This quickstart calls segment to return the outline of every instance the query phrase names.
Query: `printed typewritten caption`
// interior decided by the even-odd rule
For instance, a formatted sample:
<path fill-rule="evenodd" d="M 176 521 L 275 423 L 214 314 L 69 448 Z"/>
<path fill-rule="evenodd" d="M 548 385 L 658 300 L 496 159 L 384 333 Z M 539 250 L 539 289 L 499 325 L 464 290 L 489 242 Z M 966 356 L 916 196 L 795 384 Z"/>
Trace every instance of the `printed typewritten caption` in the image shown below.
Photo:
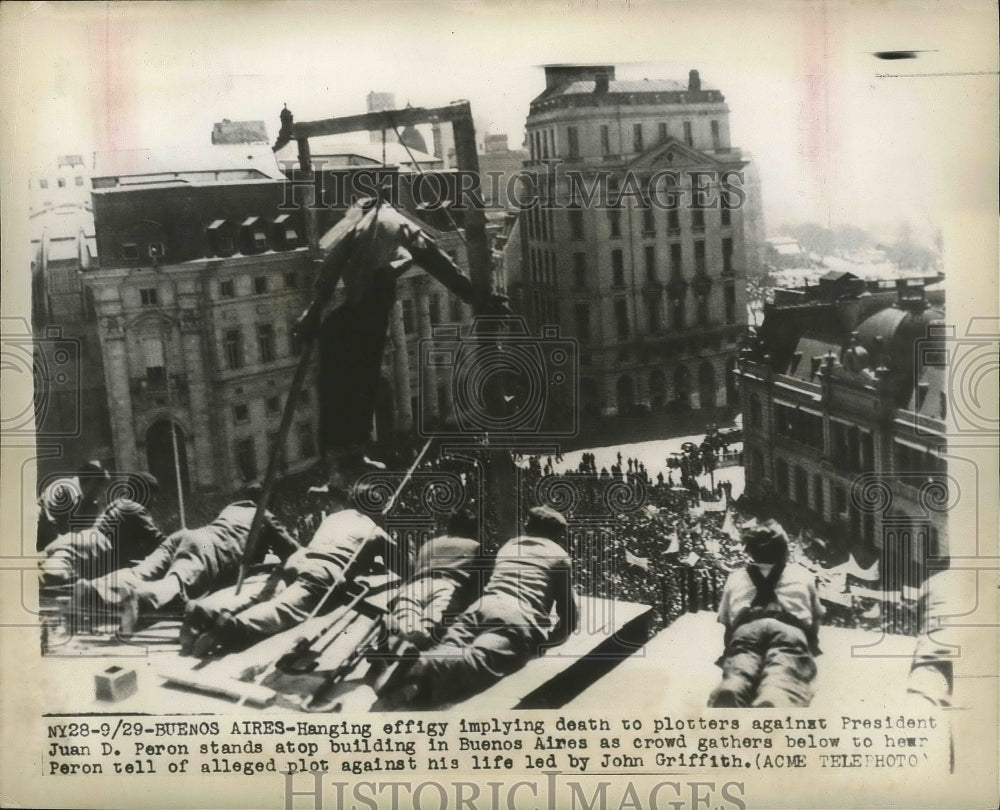
<path fill-rule="evenodd" d="M 108 716 L 46 719 L 44 774 L 54 776 L 121 774 L 144 776 L 168 773 L 227 775 L 326 773 L 333 775 L 503 771 L 616 774 L 684 773 L 723 768 L 737 775 L 740 769 L 918 769 L 940 766 L 948 748 L 948 727 L 937 715 L 844 715 L 833 717 L 771 716 L 751 717 L 570 718 L 534 719 L 489 717 L 434 720 L 412 718 L 370 721 L 283 719 L 254 720 Z"/>

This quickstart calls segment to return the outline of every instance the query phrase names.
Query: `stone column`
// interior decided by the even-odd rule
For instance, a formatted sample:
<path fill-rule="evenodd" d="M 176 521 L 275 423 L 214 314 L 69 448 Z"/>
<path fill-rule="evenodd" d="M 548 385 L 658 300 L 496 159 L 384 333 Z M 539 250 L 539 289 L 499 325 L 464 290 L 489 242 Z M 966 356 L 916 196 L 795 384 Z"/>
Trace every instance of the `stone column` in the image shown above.
<path fill-rule="evenodd" d="M 422 343 L 431 339 L 432 335 L 432 325 L 430 312 L 429 297 L 427 293 L 428 283 L 425 277 L 414 278 L 413 287 L 417 316 L 418 334 Z M 418 361 L 421 367 L 421 377 L 419 383 L 421 389 L 421 402 L 424 413 L 429 421 L 436 420 L 439 416 L 439 411 L 437 397 L 437 376 L 436 371 L 431 365 Z"/>
<path fill-rule="evenodd" d="M 394 306 L 390 327 L 393 346 L 393 368 L 396 430 L 401 433 L 409 432 L 413 426 L 413 415 L 411 399 L 410 372 L 408 350 L 402 312 L 402 302 L 397 300 Z"/>
<path fill-rule="evenodd" d="M 116 465 L 121 470 L 146 469 L 145 460 L 139 461 L 136 442 L 129 368 L 125 338 L 117 315 L 105 320 L 102 338 L 106 386 Z"/>
<path fill-rule="evenodd" d="M 203 357 L 201 331 L 203 322 L 198 311 L 194 309 L 182 310 L 181 330 L 181 343 L 182 355 L 180 368 L 170 370 L 176 372 L 183 371 L 187 379 L 189 406 L 188 410 L 192 436 L 192 452 L 189 457 L 189 475 L 192 483 L 196 482 L 201 487 L 222 486 L 228 483 L 223 466 L 217 462 L 224 455 L 221 447 L 215 446 L 219 437 L 213 429 Z"/>

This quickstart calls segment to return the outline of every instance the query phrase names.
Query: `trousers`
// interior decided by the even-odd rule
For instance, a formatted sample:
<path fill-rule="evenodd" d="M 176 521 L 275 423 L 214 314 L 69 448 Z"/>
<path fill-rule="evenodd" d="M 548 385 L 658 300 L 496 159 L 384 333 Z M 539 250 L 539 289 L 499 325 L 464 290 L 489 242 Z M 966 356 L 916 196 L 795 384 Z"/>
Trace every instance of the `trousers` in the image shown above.
<path fill-rule="evenodd" d="M 318 382 L 320 407 L 319 418 L 320 450 L 341 450 L 364 444 L 370 435 L 389 321 L 395 302 L 395 276 L 387 270 L 377 271 L 371 289 L 362 301 L 346 301 L 329 313 L 321 325 L 318 340 L 319 357 Z"/>
<path fill-rule="evenodd" d="M 808 640 L 803 630 L 773 618 L 759 618 L 745 623 L 735 629 L 725 651 L 722 665 L 723 673 L 722 680 L 709 699 L 709 706 L 722 707 L 809 706 L 813 695 L 812 686 L 817 670 Z"/>
<path fill-rule="evenodd" d="M 407 679 L 412 696 L 409 701 L 414 708 L 430 708 L 458 702 L 481 692 L 524 666 L 528 661 L 537 656 L 541 641 L 523 625 L 513 625 L 500 619 L 488 618 L 474 610 L 463 613 L 446 632 L 441 643 L 422 653 L 407 674 Z"/>

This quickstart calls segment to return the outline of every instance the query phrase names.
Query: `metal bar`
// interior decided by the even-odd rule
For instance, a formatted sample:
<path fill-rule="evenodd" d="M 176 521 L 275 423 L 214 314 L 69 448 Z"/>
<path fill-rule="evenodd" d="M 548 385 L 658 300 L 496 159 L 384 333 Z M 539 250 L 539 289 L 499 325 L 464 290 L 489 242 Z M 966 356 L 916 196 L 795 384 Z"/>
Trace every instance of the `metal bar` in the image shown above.
<path fill-rule="evenodd" d="M 471 122 L 471 108 L 468 101 L 457 101 L 445 106 L 434 108 L 408 108 L 401 110 L 374 112 L 352 116 L 339 117 L 309 122 L 298 122 L 293 125 L 293 137 L 297 139 L 362 131 L 375 131 L 393 128 L 394 123 L 403 126 L 430 123 L 454 122 L 466 116 Z"/>
<path fill-rule="evenodd" d="M 303 347 L 302 353 L 285 402 L 282 418 L 274 446 L 273 446 L 261 492 L 249 532 L 236 584 L 235 595 L 239 595 L 243 583 L 247 573 L 264 520 L 266 511 L 278 476 L 279 463 L 290 428 L 300 393 L 304 384 L 312 354 L 314 342 L 310 340 Z"/>

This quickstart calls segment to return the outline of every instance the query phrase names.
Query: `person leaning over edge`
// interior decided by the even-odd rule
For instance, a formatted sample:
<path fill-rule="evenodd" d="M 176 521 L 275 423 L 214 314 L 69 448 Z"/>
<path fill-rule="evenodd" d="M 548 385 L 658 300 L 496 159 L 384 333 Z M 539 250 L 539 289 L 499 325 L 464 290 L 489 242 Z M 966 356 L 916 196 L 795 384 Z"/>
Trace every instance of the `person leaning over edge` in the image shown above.
<path fill-rule="evenodd" d="M 709 698 L 709 707 L 752 707 L 809 706 L 813 695 L 812 685 L 817 672 L 814 656 L 819 654 L 818 627 L 824 611 L 819 599 L 814 575 L 801 566 L 788 563 L 788 537 L 778 523 L 770 521 L 745 530 L 742 538 L 751 560 L 745 568 L 732 573 L 725 584 L 717 619 L 725 626 L 725 651 L 720 661 L 723 672 L 722 681 Z"/>

